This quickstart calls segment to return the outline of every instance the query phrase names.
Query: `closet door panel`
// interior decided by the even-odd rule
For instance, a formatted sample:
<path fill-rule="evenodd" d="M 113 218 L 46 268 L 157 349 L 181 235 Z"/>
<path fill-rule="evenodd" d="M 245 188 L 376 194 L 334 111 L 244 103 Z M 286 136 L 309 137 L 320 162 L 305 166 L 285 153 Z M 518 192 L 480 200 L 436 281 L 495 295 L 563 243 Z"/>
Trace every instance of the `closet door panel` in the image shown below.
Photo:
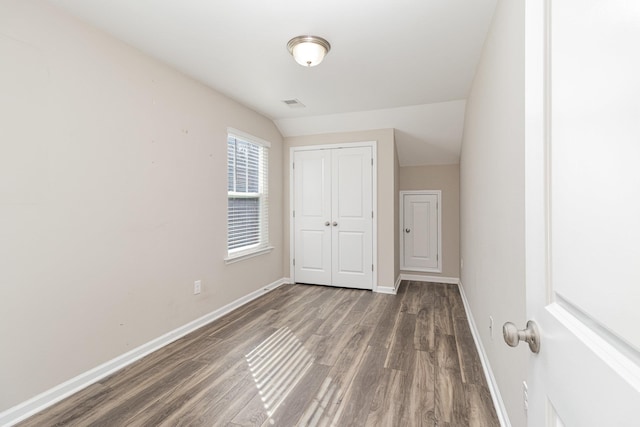
<path fill-rule="evenodd" d="M 372 285 L 372 182 L 371 147 L 358 147 L 356 148 L 343 148 L 332 150 L 332 284 L 336 286 L 371 289 Z"/>
<path fill-rule="evenodd" d="M 331 153 L 326 150 L 317 150 L 313 151 L 299 151 L 294 154 L 294 201 L 294 229 L 295 237 L 294 274 L 297 282 L 327 285 L 331 284 L 332 232 L 332 227 L 326 224 L 331 221 Z"/>

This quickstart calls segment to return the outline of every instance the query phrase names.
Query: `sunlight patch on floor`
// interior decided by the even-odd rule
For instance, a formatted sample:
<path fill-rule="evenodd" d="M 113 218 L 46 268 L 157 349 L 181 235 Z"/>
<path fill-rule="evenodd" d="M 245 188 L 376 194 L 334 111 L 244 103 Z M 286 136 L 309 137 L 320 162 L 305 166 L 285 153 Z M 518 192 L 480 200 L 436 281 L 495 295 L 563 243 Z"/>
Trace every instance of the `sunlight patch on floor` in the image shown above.
<path fill-rule="evenodd" d="M 312 356 L 304 347 L 302 343 L 291 331 L 287 326 L 276 331 L 245 356 L 255 382 L 268 415 L 271 418 L 277 409 L 290 393 L 311 366 L 314 360 Z"/>

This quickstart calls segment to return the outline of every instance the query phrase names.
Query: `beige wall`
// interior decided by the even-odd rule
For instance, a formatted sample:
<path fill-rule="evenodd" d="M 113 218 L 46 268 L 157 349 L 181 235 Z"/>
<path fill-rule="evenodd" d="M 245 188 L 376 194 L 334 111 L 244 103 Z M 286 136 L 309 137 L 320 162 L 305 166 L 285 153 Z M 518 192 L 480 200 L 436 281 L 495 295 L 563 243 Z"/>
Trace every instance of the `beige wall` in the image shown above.
<path fill-rule="evenodd" d="M 442 258 L 443 266 L 442 273 L 424 273 L 408 271 L 402 273 L 419 275 L 438 276 L 453 278 L 459 278 L 459 174 L 460 170 L 459 165 L 439 165 L 435 166 L 423 166 L 401 167 L 399 175 L 399 185 L 401 191 L 420 190 L 442 190 L 442 196 Z"/>
<path fill-rule="evenodd" d="M 0 359 L 0 412 L 27 399 L 283 277 L 282 226 L 282 138 L 272 121 L 62 13 L 45 1 L 0 1 L 0 152 Z M 270 161 L 270 231 L 274 252 L 228 266 L 223 262 L 226 252 L 226 130 L 228 125 L 272 142 Z M 196 296 L 191 292 L 194 280 L 202 279 L 203 293 Z"/>
<path fill-rule="evenodd" d="M 291 278 L 289 260 L 290 222 L 291 212 L 289 194 L 289 179 L 290 147 L 358 142 L 377 141 L 377 189 L 377 229 L 378 247 L 377 260 L 378 270 L 377 274 L 378 286 L 390 287 L 394 285 L 395 279 L 396 263 L 394 226 L 396 222 L 394 201 L 395 183 L 395 146 L 393 129 L 378 130 L 316 135 L 284 138 L 284 162 L 286 170 L 284 177 L 284 224 L 284 251 L 283 268 Z"/>
<path fill-rule="evenodd" d="M 501 336 L 501 326 L 509 320 L 519 325 L 526 324 L 525 311 L 524 182 L 524 0 L 499 0 L 467 103 L 460 169 L 461 173 L 461 254 L 464 261 L 461 279 L 482 344 L 486 352 L 512 425 L 526 426 L 526 416 L 522 403 L 522 382 L 526 377 L 528 350 L 524 348 L 513 349 L 505 345 Z M 493 338 L 489 330 L 489 315 L 494 319 Z"/>

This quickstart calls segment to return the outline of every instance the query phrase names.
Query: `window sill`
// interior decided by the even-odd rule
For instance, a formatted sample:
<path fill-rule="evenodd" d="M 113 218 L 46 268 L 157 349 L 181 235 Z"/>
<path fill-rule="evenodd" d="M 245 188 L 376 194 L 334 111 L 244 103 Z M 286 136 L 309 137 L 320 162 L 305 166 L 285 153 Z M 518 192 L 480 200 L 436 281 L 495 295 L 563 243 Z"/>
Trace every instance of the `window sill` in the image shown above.
<path fill-rule="evenodd" d="M 272 246 L 262 248 L 258 249 L 240 253 L 228 255 L 224 260 L 226 264 L 230 264 L 254 257 L 271 252 L 275 248 Z"/>

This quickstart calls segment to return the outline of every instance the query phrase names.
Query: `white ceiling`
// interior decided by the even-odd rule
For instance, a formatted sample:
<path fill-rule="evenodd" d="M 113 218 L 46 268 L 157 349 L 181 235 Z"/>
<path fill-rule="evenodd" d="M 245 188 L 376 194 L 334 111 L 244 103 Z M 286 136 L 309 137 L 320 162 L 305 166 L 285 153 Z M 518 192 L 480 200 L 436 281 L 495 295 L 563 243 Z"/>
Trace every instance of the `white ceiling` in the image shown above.
<path fill-rule="evenodd" d="M 78 17 L 152 56 L 157 58 L 274 120 L 284 137 L 289 136 L 394 127 L 401 165 L 442 164 L 458 163 L 465 102 L 497 0 L 129 0 L 50 0 Z M 327 39 L 333 47 L 324 62 L 317 67 L 305 68 L 295 64 L 286 47 L 287 41 L 295 35 L 317 35 Z M 294 98 L 303 103 L 306 108 L 290 108 L 281 101 Z"/>

